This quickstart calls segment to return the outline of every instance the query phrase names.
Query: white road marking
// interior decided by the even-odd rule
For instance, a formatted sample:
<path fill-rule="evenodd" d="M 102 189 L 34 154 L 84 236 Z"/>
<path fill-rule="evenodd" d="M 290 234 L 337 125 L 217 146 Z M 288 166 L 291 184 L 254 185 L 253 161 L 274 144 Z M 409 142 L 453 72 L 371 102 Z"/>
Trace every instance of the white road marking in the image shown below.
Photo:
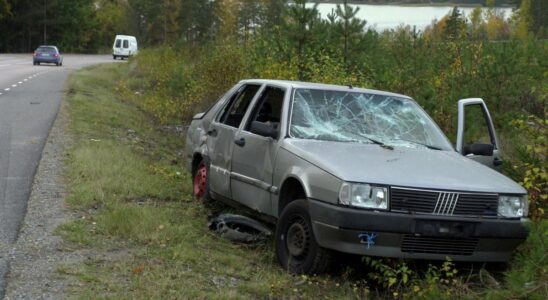
<path fill-rule="evenodd" d="M 15 88 L 16 86 L 17 88 L 17 84 L 12 84 L 11 86 Z"/>
<path fill-rule="evenodd" d="M 22 84 L 24 82 L 20 81 L 19 80 L 18 84 Z"/>
<path fill-rule="evenodd" d="M 23 81 L 25 82 L 29 80 L 27 79 L 26 77 Z"/>
<path fill-rule="evenodd" d="M 5 88 L 4 91 L 10 91 L 10 88 Z"/>

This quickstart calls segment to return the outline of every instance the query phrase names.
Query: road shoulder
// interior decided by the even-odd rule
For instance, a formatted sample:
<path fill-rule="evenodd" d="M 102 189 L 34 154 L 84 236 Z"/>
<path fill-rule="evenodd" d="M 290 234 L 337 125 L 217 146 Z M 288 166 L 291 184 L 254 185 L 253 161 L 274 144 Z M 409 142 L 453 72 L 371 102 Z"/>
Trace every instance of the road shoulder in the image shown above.
<path fill-rule="evenodd" d="M 22 225 L 17 241 L 9 251 L 10 270 L 7 279 L 7 287 L 5 299 L 62 299 L 66 284 L 62 277 L 57 274 L 56 268 L 59 263 L 69 261 L 79 260 L 81 256 L 77 251 L 65 252 L 62 238 L 55 234 L 55 229 L 61 224 L 70 219 L 70 212 L 64 208 L 65 188 L 63 177 L 65 150 L 68 144 L 68 137 L 65 131 L 68 120 L 66 105 L 62 104 L 60 111 L 48 137 L 34 181 L 25 219 Z"/>

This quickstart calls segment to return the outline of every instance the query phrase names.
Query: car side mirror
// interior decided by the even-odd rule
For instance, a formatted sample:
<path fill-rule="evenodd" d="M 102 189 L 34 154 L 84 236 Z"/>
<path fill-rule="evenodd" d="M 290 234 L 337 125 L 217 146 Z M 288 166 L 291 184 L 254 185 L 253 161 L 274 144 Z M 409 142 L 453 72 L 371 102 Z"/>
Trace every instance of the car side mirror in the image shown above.
<path fill-rule="evenodd" d="M 253 121 L 251 124 L 250 132 L 251 132 L 258 135 L 266 137 L 270 137 L 274 139 L 277 139 L 279 134 L 278 130 L 268 123 L 265 123 L 257 121 Z"/>
<path fill-rule="evenodd" d="M 194 115 L 192 119 L 195 120 L 202 119 L 205 114 L 205 112 L 200 112 L 202 113 L 197 113 L 199 114 Z"/>
<path fill-rule="evenodd" d="M 464 147 L 463 155 L 473 154 L 476 155 L 488 156 L 492 156 L 494 151 L 494 145 L 490 144 L 484 144 L 477 143 L 473 144 L 466 144 Z"/>

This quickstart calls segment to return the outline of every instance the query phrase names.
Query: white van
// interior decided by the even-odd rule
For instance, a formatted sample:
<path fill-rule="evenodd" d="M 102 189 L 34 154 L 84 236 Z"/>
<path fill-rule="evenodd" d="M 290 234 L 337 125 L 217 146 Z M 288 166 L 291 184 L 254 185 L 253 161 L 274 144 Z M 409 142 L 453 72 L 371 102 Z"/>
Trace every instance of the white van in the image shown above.
<path fill-rule="evenodd" d="M 113 59 L 116 59 L 118 57 L 121 59 L 127 58 L 134 55 L 138 53 L 138 47 L 137 40 L 134 36 L 120 35 L 116 35 L 113 46 Z"/>

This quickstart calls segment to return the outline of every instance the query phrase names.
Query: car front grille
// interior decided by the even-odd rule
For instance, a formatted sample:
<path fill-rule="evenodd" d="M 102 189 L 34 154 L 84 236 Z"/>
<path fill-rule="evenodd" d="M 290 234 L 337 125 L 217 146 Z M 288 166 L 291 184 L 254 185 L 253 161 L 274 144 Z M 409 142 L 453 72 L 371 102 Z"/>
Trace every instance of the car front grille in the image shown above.
<path fill-rule="evenodd" d="M 436 254 L 459 255 L 465 255 L 467 256 L 472 255 L 475 250 L 478 243 L 478 238 L 464 238 L 442 237 L 431 237 L 417 236 L 409 234 L 405 234 L 402 241 L 401 248 L 401 252 L 414 253 Z"/>
<path fill-rule="evenodd" d="M 442 191 L 400 188 L 391 188 L 391 210 L 396 211 L 434 214 L 437 215 L 452 215 L 475 216 L 496 216 L 498 205 L 498 194 L 493 194 L 471 193 Z"/>

